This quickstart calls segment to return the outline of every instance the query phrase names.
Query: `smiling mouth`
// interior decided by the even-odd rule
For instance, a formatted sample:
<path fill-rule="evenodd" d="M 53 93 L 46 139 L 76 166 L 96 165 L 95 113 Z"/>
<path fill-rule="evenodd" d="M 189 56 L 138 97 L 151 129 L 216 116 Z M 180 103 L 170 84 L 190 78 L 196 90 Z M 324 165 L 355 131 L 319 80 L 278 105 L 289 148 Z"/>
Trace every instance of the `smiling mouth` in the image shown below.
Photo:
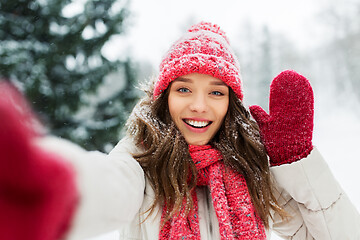
<path fill-rule="evenodd" d="M 199 121 L 187 119 L 182 120 L 188 125 L 194 128 L 204 128 L 208 126 L 213 122 L 209 121 Z"/>

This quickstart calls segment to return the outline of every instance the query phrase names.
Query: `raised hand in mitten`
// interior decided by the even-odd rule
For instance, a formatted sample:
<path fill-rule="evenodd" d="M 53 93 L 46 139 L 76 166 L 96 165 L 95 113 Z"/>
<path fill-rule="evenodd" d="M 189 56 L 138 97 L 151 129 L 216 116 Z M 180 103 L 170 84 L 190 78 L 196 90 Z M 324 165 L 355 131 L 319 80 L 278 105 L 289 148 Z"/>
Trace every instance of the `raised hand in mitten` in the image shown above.
<path fill-rule="evenodd" d="M 62 239 L 69 227 L 77 202 L 78 197 L 75 185 L 73 170 L 59 157 L 53 154 L 47 152 L 34 145 L 33 140 L 37 137 L 34 128 L 34 124 L 35 120 L 24 99 L 13 87 L 4 82 L 0 82 L 0 197 L 0 239 L 13 240 L 49 240 Z"/>
<path fill-rule="evenodd" d="M 270 158 L 270 164 L 273 166 L 289 163 L 299 160 L 307 156 L 313 148 L 312 141 L 313 126 L 314 106 L 314 100 L 312 88 L 308 80 L 304 77 L 294 71 L 288 70 L 280 73 L 272 82 L 270 88 L 270 92 L 269 115 L 260 106 L 251 106 L 250 109 L 252 115 L 258 124 L 260 129 L 261 138 L 263 143 Z"/>

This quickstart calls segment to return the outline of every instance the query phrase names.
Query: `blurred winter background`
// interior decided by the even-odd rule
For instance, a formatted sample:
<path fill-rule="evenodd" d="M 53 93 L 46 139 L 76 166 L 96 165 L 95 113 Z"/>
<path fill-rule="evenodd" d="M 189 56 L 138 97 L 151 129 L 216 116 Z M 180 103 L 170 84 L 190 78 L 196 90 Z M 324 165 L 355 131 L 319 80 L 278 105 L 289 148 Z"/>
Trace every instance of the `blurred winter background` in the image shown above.
<path fill-rule="evenodd" d="M 138 83 L 156 75 L 158 65 L 162 56 L 170 46 L 189 26 L 202 20 L 219 24 L 226 32 L 241 63 L 246 105 L 258 104 L 267 110 L 269 83 L 283 69 L 294 69 L 307 77 L 312 83 L 315 93 L 315 120 L 314 143 L 320 150 L 338 180 L 356 206 L 360 211 L 360 155 L 360 0 L 309 0 L 297 1 L 275 0 L 234 1 L 230 0 L 215 1 L 203 0 L 127 0 L 1 0 L 0 5 L 0 76 L 10 79 L 26 94 L 40 117 L 54 134 L 70 139 L 89 150 L 95 149 L 108 152 L 122 135 L 122 127 L 140 93 L 135 87 Z M 108 240 L 118 238 L 115 232 L 91 240 Z M 280 239 L 273 235 L 272 239 Z"/>

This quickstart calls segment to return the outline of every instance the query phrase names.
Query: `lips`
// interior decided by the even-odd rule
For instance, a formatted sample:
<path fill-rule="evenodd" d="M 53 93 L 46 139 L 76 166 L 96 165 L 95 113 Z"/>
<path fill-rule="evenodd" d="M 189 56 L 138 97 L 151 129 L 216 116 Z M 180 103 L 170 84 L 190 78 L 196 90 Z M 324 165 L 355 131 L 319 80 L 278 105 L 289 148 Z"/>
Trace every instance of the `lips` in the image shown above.
<path fill-rule="evenodd" d="M 213 122 L 211 121 L 205 120 L 201 120 L 187 119 L 182 120 L 188 125 L 191 127 L 196 128 L 205 128 L 211 124 Z"/>

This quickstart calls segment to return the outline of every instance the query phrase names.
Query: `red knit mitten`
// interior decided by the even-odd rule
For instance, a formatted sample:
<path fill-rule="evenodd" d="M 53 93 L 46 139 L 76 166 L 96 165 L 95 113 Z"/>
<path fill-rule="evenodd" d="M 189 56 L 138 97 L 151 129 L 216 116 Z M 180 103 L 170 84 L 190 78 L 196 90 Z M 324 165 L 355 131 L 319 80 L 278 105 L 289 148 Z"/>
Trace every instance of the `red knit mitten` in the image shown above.
<path fill-rule="evenodd" d="M 269 108 L 270 112 L 268 115 L 260 106 L 251 106 L 250 109 L 252 115 L 259 125 L 261 137 L 263 143 L 270 158 L 270 164 L 273 166 L 289 163 L 299 160 L 307 156 L 313 148 L 312 141 L 314 106 L 314 100 L 312 88 L 308 80 L 294 71 L 287 70 L 280 73 L 272 82 L 270 88 L 270 99 Z"/>
<path fill-rule="evenodd" d="M 78 196 L 72 168 L 67 164 L 58 156 L 47 152 L 34 145 L 34 141 L 36 134 L 33 128 L 34 119 L 31 116 L 31 112 L 27 106 L 26 102 L 18 92 L 12 86 L 0 81 L 0 196 L 0 239 L 13 240 L 53 240 L 63 238 L 70 225 L 73 213 L 77 204 Z"/>

